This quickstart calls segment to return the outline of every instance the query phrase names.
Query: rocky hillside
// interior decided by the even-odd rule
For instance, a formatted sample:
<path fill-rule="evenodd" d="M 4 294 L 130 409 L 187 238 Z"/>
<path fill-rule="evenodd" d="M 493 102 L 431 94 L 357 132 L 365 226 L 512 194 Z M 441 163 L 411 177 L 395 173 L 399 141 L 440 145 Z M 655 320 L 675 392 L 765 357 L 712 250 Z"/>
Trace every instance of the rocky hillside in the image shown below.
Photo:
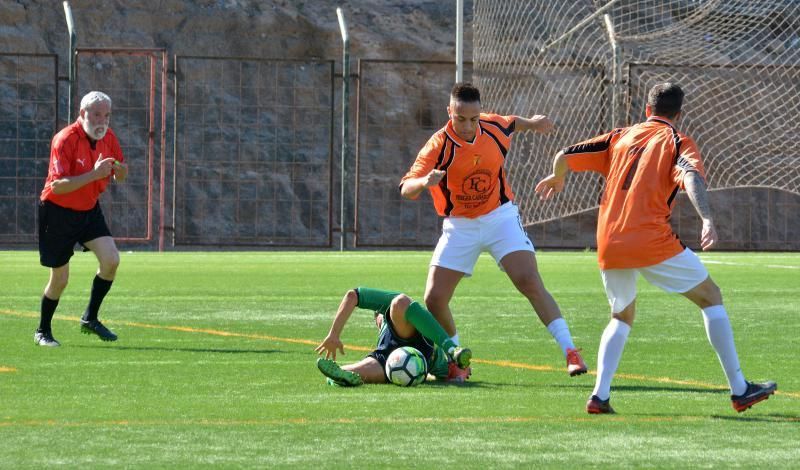
<path fill-rule="evenodd" d="M 349 29 L 353 68 L 358 59 L 419 60 L 453 61 L 455 53 L 455 1 L 427 0 L 347 0 L 340 2 L 311 0 L 71 0 L 79 47 L 165 48 L 170 56 L 170 71 L 174 69 L 173 56 L 204 56 L 282 59 L 319 59 L 335 61 L 336 74 L 341 72 L 342 43 L 336 12 L 337 5 L 343 9 Z M 7 191 L 0 190 L 1 195 L 11 196 L 1 208 L 13 222 L 6 230 L 0 229 L 0 238 L 28 244 L 35 240 L 34 204 L 46 169 L 47 143 L 52 132 L 51 122 L 45 119 L 38 123 L 43 128 L 31 130 L 28 121 L 11 122 L 0 134 L 9 138 L 0 147 L 0 158 L 10 162 L 7 170 L 0 171 L 0 179 L 7 182 Z M 1 0 L 0 5 L 0 53 L 42 53 L 59 55 L 59 76 L 67 77 L 68 34 L 62 2 L 50 0 Z M 10 77 L 6 85 L 0 84 L 0 102 L 8 114 L 30 116 L 38 107 L 20 98 L 31 94 L 35 83 L 48 81 L 45 66 L 31 59 L 5 59 L 0 66 Z M 249 224 L 246 232 L 254 236 L 253 221 L 229 220 L 232 212 L 253 214 L 258 211 L 250 206 L 241 210 L 224 210 L 225 217 L 206 213 L 181 213 L 180 221 L 203 220 L 197 231 L 209 235 L 206 242 L 224 244 L 232 241 L 228 234 L 242 232 L 242 223 Z M 145 206 L 135 199 L 137 209 L 111 222 L 116 236 L 127 236 L 127 227 L 138 229 L 145 226 Z M 238 170 L 226 168 L 215 173 L 216 180 L 205 185 L 202 198 L 212 197 L 215 186 L 241 179 Z M 472 1 L 465 1 L 465 58 L 471 57 L 471 21 Z M 315 220 L 315 237 L 327 239 L 329 226 L 339 226 L 337 214 L 329 222 L 323 211 L 323 220 Z M 19 153 L 17 139 L 29 139 L 23 133 L 39 135 L 35 150 Z M 59 92 L 59 125 L 63 125 L 66 114 L 66 86 L 62 79 Z M 124 76 L 108 77 L 118 89 L 137 88 L 142 84 L 124 83 L 133 79 L 124 71 Z M 167 111 L 167 155 L 171 162 L 173 111 L 171 105 Z M 131 148 L 145 148 L 146 133 L 127 136 L 124 144 Z M 226 110 L 238 109 L 240 100 L 221 93 L 213 99 L 220 99 Z M 338 155 L 340 128 L 337 118 L 332 124 L 334 141 L 330 148 Z M 98 75 L 108 64 L 101 62 L 90 64 L 88 70 Z M 297 199 L 311 190 L 292 188 L 290 199 Z M 338 77 L 334 99 L 336 112 L 341 109 Z M 347 194 L 348 221 L 354 213 L 352 195 Z M 314 152 L 327 155 L 329 147 L 326 139 Z M 171 211 L 172 186 L 166 188 L 167 211 Z M 122 126 L 127 113 L 119 113 L 112 125 Z M 20 167 L 26 167 L 24 189 L 20 189 Z M 173 167 L 168 166 L 166 182 L 172 181 Z M 171 84 L 167 88 L 170 105 L 174 96 Z M 390 187 L 394 188 L 399 172 L 392 175 Z M 258 182 L 263 185 L 267 173 L 259 173 Z M 336 161 L 331 170 L 335 176 L 340 172 Z M 353 175 L 353 162 L 348 162 L 349 178 Z M 255 159 L 242 151 L 241 160 Z M 281 217 L 268 216 L 279 221 L 288 215 L 280 212 Z M 353 90 L 351 109 L 354 115 L 355 102 Z M 283 152 L 284 157 L 295 153 L 293 149 Z M 17 85 L 15 80 L 28 81 L 24 86 Z M 242 131 L 245 141 L 253 138 Z M 306 224 L 297 223 L 304 230 L 309 230 Z M 391 71 L 399 84 L 398 72 Z M 180 128 L 179 140 L 186 129 Z M 125 187 L 137 187 L 131 181 Z"/>
<path fill-rule="evenodd" d="M 338 2 L 318 0 L 71 0 L 80 47 L 166 47 L 171 54 L 264 57 L 312 57 L 332 59 L 341 57 L 341 41 L 335 7 L 342 6 L 350 28 L 352 55 L 362 58 L 451 60 L 454 55 L 456 2 L 437 0 L 345 0 Z M 0 52 L 57 53 L 63 60 L 68 37 L 62 2 L 49 0 L 3 0 L 0 4 Z M 465 1 L 465 57 L 471 57 L 470 13 L 472 1 Z"/>

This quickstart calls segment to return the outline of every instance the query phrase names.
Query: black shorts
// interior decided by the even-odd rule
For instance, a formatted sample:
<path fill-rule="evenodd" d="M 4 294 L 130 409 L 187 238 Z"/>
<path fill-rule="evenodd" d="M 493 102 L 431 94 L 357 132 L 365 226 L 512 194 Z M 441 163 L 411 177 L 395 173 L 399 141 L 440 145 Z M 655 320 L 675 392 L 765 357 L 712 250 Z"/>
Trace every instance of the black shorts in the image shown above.
<path fill-rule="evenodd" d="M 85 243 L 104 236 L 112 236 L 106 223 L 99 202 L 93 208 L 87 211 L 78 211 L 62 207 L 48 201 L 40 201 L 38 227 L 40 263 L 44 266 L 54 268 L 63 266 L 68 263 L 74 253 L 73 248 L 78 243 L 85 247 Z"/>
<path fill-rule="evenodd" d="M 432 364 L 432 360 L 434 352 L 434 344 L 417 332 L 413 337 L 405 339 L 399 337 L 395 332 L 389 316 L 387 313 L 384 317 L 383 325 L 380 331 L 376 349 L 366 356 L 375 358 L 385 370 L 386 361 L 391 352 L 403 346 L 410 346 L 415 348 L 420 351 L 429 365 Z"/>

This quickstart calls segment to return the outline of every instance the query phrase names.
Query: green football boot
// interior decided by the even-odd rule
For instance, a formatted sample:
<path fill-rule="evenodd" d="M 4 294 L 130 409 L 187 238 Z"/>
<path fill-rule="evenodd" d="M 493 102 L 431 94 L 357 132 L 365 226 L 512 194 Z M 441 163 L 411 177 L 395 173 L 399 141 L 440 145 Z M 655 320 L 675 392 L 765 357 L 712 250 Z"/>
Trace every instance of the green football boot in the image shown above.
<path fill-rule="evenodd" d="M 342 369 L 335 361 L 323 358 L 317 358 L 317 367 L 326 377 L 338 385 L 345 387 L 353 387 L 363 385 L 363 380 L 359 374 Z"/>
<path fill-rule="evenodd" d="M 452 354 L 452 358 L 458 367 L 462 369 L 466 369 L 470 366 L 472 355 L 472 351 L 468 348 L 456 347 Z"/>

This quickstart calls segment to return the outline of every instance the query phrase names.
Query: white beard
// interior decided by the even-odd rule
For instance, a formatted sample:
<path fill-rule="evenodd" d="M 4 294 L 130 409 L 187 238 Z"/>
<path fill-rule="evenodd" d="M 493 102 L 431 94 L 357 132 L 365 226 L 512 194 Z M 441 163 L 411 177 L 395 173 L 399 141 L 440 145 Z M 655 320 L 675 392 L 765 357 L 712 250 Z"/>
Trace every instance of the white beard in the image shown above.
<path fill-rule="evenodd" d="M 102 139 L 105 135 L 107 131 L 107 126 L 99 126 L 91 127 L 90 123 L 85 119 L 82 126 L 86 134 L 93 140 L 98 141 Z"/>

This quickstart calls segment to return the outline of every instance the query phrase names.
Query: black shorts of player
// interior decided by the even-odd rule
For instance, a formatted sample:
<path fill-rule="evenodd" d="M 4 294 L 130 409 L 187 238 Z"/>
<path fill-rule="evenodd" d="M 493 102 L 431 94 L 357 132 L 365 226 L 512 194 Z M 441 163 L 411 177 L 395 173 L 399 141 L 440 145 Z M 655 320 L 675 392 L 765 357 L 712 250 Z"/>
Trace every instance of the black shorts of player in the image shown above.
<path fill-rule="evenodd" d="M 104 236 L 112 236 L 106 223 L 99 203 L 93 208 L 87 211 L 78 211 L 62 207 L 49 201 L 40 201 L 38 227 L 40 263 L 44 266 L 54 268 L 67 264 L 74 253 L 73 248 L 77 242 L 85 248 L 85 243 Z"/>
<path fill-rule="evenodd" d="M 379 362 L 385 373 L 385 369 L 386 361 L 391 352 L 403 346 L 410 346 L 420 351 L 425 358 L 427 363 L 431 364 L 434 348 L 433 343 L 428 340 L 418 332 L 412 337 L 407 339 L 401 338 L 395 333 L 390 317 L 387 313 L 384 317 L 384 322 L 378 338 L 376 349 L 366 356 L 374 358 Z"/>

